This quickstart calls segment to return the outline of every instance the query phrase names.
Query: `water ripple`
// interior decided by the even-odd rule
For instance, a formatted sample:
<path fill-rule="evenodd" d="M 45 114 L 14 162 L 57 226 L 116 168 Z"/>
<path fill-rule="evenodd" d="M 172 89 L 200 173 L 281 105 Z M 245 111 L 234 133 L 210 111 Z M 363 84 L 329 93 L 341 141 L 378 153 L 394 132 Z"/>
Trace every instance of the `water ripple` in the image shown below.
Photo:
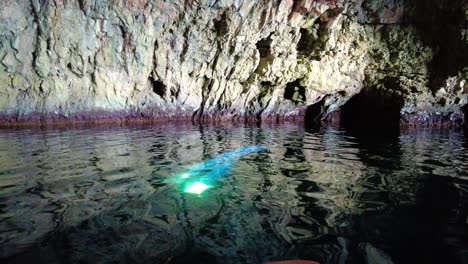
<path fill-rule="evenodd" d="M 442 132 L 425 131 L 402 133 L 399 138 L 372 138 L 331 128 L 312 132 L 294 125 L 267 128 L 210 126 L 206 127 L 182 124 L 176 125 L 44 130 L 0 130 L 0 257 L 14 264 L 33 259 L 37 262 L 51 263 L 86 262 L 178 263 L 201 256 L 223 263 L 260 263 L 265 261 L 298 258 L 318 260 L 322 263 L 361 263 L 363 245 L 372 245 L 383 250 L 397 262 L 411 263 L 424 253 L 428 263 L 442 258 L 454 264 L 465 255 L 468 219 L 468 144 L 462 133 L 455 131 Z M 268 151 L 243 157 L 232 167 L 232 171 L 200 196 L 184 193 L 174 179 L 190 166 L 215 156 L 224 151 L 240 148 L 247 145 L 265 145 Z M 442 250 L 423 253 L 423 247 L 407 250 L 413 244 L 428 246 L 435 245 Z"/>

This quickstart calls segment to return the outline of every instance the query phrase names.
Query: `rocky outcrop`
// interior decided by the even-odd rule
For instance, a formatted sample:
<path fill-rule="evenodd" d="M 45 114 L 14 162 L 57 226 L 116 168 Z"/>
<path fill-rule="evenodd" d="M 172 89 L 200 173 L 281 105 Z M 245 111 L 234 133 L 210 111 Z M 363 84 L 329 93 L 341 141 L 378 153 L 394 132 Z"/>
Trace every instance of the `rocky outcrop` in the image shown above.
<path fill-rule="evenodd" d="M 360 1 L 338 0 L 283 0 L 279 1 L 205 0 L 175 0 L 171 1 L 127 0 L 100 1 L 96 0 L 5 0 L 0 3 L 0 123 L 4 125 L 21 122 L 35 122 L 79 120 L 174 119 L 252 119 L 303 118 L 309 107 L 319 105 L 315 118 L 337 111 L 352 97 L 362 91 L 372 89 L 377 96 L 391 95 L 402 99 L 401 115 L 406 123 L 426 124 L 439 119 L 443 122 L 463 122 L 462 107 L 468 103 L 467 33 L 468 7 L 465 1 L 434 1 L 438 4 L 431 8 L 426 1 L 410 0 Z"/>

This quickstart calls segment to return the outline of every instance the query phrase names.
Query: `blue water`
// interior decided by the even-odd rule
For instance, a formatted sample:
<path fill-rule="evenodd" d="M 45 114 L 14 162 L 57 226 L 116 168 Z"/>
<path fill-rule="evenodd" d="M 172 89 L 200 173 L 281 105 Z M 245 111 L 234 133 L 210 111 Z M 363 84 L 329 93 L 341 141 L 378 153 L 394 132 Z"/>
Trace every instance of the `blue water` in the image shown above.
<path fill-rule="evenodd" d="M 367 258 L 376 254 L 397 263 L 468 263 L 468 139 L 462 130 L 409 130 L 383 135 L 358 132 L 329 127 L 311 131 L 295 124 L 253 127 L 239 125 L 199 126 L 188 124 L 166 124 L 155 126 L 108 126 L 75 128 L 0 130 L 0 260 L 4 263 L 258 263 L 274 260 L 299 259 L 315 260 L 324 263 L 366 263 Z M 198 169 L 199 163 L 219 169 L 210 187 L 200 194 L 187 193 L 175 179 L 185 172 Z M 265 146 L 266 150 L 244 153 L 225 162 L 209 162 L 246 146 Z M 204 168 L 196 172 L 202 175 Z"/>

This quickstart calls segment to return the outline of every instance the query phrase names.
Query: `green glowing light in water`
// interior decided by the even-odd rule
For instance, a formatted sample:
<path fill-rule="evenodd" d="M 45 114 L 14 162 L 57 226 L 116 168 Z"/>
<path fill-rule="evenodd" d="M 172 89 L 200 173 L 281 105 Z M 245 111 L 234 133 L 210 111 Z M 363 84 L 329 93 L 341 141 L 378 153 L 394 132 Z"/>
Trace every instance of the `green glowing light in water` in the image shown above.
<path fill-rule="evenodd" d="M 188 188 L 184 191 L 188 193 L 200 194 L 207 189 L 211 187 L 201 182 L 194 182 L 194 183 L 187 187 Z"/>
<path fill-rule="evenodd" d="M 184 173 L 180 176 L 185 179 L 188 178 L 189 178 L 190 174 L 186 173 Z"/>

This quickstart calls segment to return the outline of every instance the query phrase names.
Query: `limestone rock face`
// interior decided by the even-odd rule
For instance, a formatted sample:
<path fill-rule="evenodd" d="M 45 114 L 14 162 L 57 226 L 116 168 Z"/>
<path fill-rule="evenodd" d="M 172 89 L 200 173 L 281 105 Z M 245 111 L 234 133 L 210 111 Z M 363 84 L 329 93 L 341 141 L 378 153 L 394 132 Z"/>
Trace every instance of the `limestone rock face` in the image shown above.
<path fill-rule="evenodd" d="M 302 117 L 309 106 L 321 102 L 323 114 L 329 113 L 339 109 L 350 98 L 365 89 L 375 89 L 400 96 L 404 102 L 403 115 L 418 115 L 417 122 L 424 122 L 419 116 L 439 114 L 445 116 L 461 115 L 461 108 L 468 103 L 468 68 L 466 62 L 468 39 L 464 26 L 468 18 L 468 4 L 464 1 L 441 1 L 427 17 L 420 15 L 428 8 L 427 1 L 393 0 L 378 1 L 368 0 L 280 0 L 276 1 L 262 0 L 106 0 L 5 0 L 0 3 L 0 122 L 91 119 L 124 118 L 221 118 L 225 119 Z M 453 15 L 448 39 L 429 39 L 429 26 L 446 13 Z M 446 32 L 439 25 L 436 32 Z"/>

